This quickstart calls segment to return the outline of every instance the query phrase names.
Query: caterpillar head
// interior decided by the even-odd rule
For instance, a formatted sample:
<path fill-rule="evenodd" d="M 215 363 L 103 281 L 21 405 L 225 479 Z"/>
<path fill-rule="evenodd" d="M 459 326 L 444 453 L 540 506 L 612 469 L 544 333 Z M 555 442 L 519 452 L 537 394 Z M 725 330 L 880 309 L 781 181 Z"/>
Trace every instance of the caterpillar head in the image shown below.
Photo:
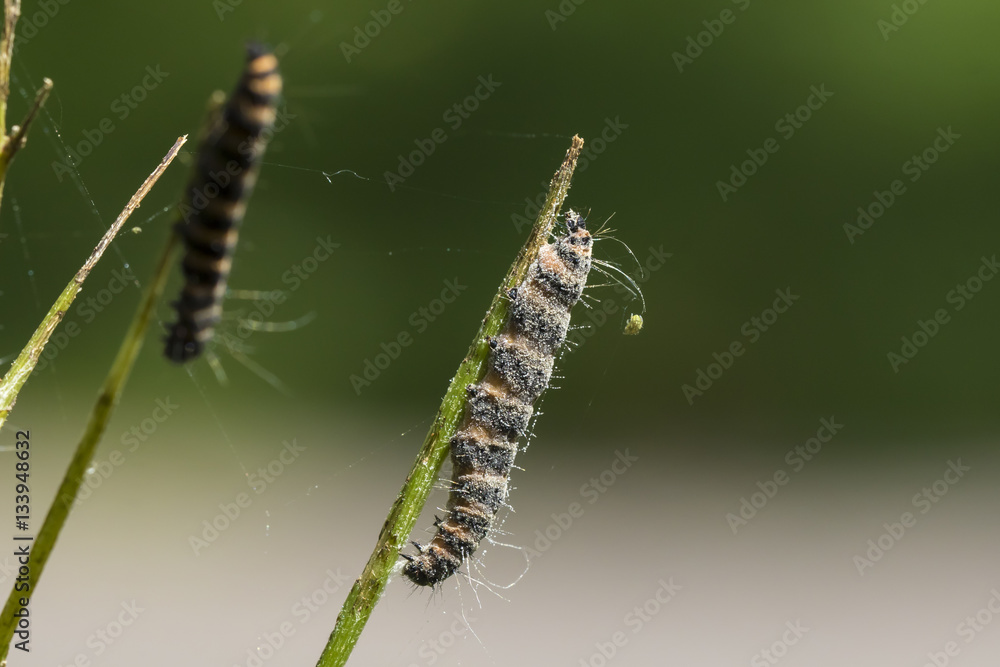
<path fill-rule="evenodd" d="M 586 228 L 586 221 L 580 214 L 570 208 L 565 215 L 565 222 L 567 229 L 567 235 L 559 240 L 558 254 L 575 266 L 586 266 L 588 271 L 591 259 L 593 240 L 591 234 Z"/>
<path fill-rule="evenodd" d="M 569 234 L 573 234 L 580 230 L 586 230 L 586 221 L 581 215 L 572 209 L 569 209 L 565 215 L 566 224 Z"/>

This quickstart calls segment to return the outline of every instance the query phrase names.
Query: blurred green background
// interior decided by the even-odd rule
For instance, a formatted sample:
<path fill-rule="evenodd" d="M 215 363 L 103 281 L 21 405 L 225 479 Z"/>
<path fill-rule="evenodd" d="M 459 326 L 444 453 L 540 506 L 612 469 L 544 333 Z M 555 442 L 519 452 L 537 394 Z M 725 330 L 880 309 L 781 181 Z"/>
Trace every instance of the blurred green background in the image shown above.
<path fill-rule="evenodd" d="M 230 336 L 256 307 L 274 323 L 316 317 L 297 331 L 250 335 L 251 359 L 288 386 L 288 397 L 217 347 L 230 384 L 222 387 L 204 359 L 183 370 L 163 361 L 158 331 L 150 335 L 98 457 L 105 457 L 167 397 L 178 407 L 73 516 L 36 600 L 39 654 L 12 664 L 67 664 L 81 652 L 106 664 L 132 664 L 155 643 L 194 664 L 247 664 L 245 651 L 281 621 L 292 602 L 321 583 L 328 566 L 356 576 L 455 369 L 528 229 L 516 223 L 559 165 L 574 132 L 586 139 L 590 157 L 577 173 L 567 204 L 615 227 L 618 240 L 597 244 L 597 256 L 640 278 L 647 311 L 641 336 L 623 337 L 624 318 L 642 307 L 606 286 L 590 290 L 592 314 L 614 299 L 615 314 L 559 363 L 559 389 L 545 395 L 531 448 L 519 460 L 504 541 L 523 547 L 626 447 L 643 461 L 632 479 L 608 492 L 589 520 L 514 587 L 478 606 L 467 582 L 431 598 L 395 581 L 359 648 L 358 664 L 455 664 L 459 661 L 586 661 L 622 615 L 670 575 L 686 583 L 691 606 L 615 655 L 622 664 L 714 664 L 750 660 L 806 608 L 828 622 L 799 647 L 801 664 L 920 664 L 989 593 L 996 555 L 997 387 L 1000 280 L 975 283 L 980 266 L 1000 251 L 996 195 L 1000 61 L 994 31 L 1000 8 L 990 2 L 685 2 L 399 3 L 339 3 L 202 1 L 145 4 L 54 2 L 23 6 L 9 123 L 18 123 L 43 75 L 55 80 L 55 90 L 7 180 L 0 223 L 0 356 L 15 355 L 114 217 L 178 135 L 197 132 L 208 94 L 235 83 L 247 38 L 278 48 L 291 124 L 272 141 L 242 233 L 230 288 L 287 291 L 282 305 L 230 300 Z M 141 293 L 134 283 L 92 315 L 80 308 L 114 284 L 126 264 L 144 286 L 167 235 L 191 155 L 161 180 L 109 252 L 67 317 L 82 328 L 26 386 L 3 436 L 30 427 L 37 442 L 35 512 L 41 518 Z M 911 505 L 909 499 L 959 456 L 975 470 L 909 541 L 909 565 L 881 565 L 882 588 L 859 576 L 850 558 Z M 306 463 L 280 478 L 208 555 L 194 556 L 187 539 L 293 438 L 307 447 Z M 845 428 L 744 533 L 733 535 L 724 517 L 785 464 L 784 456 L 832 417 Z M 140 589 L 148 596 L 149 619 L 101 656 L 85 640 Z M 309 627 L 310 641 L 285 645 L 284 664 L 312 664 L 336 615 L 342 589 Z M 479 636 L 431 660 L 419 648 L 464 608 Z M 438 128 L 447 136 L 398 188 L 384 178 Z M 360 392 L 351 380 L 404 331 L 414 340 Z M 941 586 L 932 619 L 907 602 L 917 584 L 908 575 L 930 577 Z M 940 308 L 948 318 L 906 364 L 890 361 Z M 501 84 L 458 124 L 448 110 L 475 93 L 481 77 Z M 899 193 L 862 235 L 844 229 L 889 193 L 895 180 Z M 765 331 L 753 324 L 786 288 L 799 299 Z M 448 280 L 467 286 L 453 303 L 420 325 Z M 94 146 L 72 175 L 55 165 L 82 142 Z M 579 615 L 595 625 L 532 623 L 542 609 L 553 604 L 552 619 Z M 348 58 L 344 47 L 379 16 L 385 24 Z M 890 625 L 859 639 L 859 608 Z M 746 350 L 725 369 L 709 367 L 736 341 Z M 320 238 L 339 245 L 328 260 L 308 265 Z M 718 376 L 702 395 L 684 394 L 701 371 Z M 663 251 L 671 256 L 653 272 L 640 269 Z M 518 631 L 539 653 L 506 643 Z M 295 266 L 316 268 L 295 288 Z M 954 574 L 968 580 L 962 592 L 945 581 Z M 74 611 L 90 606 L 98 620 L 81 620 Z M 719 597 L 696 597 L 699 581 Z M 924 622 L 924 643 L 907 638 Z M 594 321 L 580 305 L 573 322 Z M 866 662 L 848 650 L 869 645 Z M 740 185 L 722 197 L 719 181 Z"/>

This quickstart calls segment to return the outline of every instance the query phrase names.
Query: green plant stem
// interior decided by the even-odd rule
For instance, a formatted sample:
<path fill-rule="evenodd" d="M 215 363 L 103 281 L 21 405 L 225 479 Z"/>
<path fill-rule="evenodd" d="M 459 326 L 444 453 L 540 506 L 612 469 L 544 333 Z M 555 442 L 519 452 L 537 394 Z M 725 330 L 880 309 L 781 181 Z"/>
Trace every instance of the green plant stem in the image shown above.
<path fill-rule="evenodd" d="M 21 0 L 4 0 L 4 17 L 3 34 L 0 38 L 0 201 L 2 201 L 6 173 L 15 155 L 25 145 L 27 133 L 38 112 L 44 104 L 53 86 L 53 81 L 44 77 L 42 88 L 37 91 L 34 103 L 20 126 L 13 126 L 11 136 L 7 136 L 6 123 L 7 108 L 10 91 L 10 70 L 12 62 L 16 24 L 20 14 Z"/>
<path fill-rule="evenodd" d="M 27 592 L 12 590 L 0 616 L 0 661 L 6 659 L 16 624 L 15 612 L 20 608 L 19 598 L 33 594 L 49 557 L 71 510 L 87 469 L 91 465 L 97 445 L 113 413 L 142 344 L 156 304 L 161 296 L 172 266 L 172 258 L 176 245 L 176 234 L 171 233 L 157 266 L 151 283 L 148 287 L 107 376 L 85 429 L 31 551 L 28 564 L 29 571 Z"/>
<path fill-rule="evenodd" d="M 100 241 L 88 259 L 64 289 L 0 383 L 0 427 L 1 429 L 13 407 L 19 392 L 36 365 L 39 357 L 53 332 L 82 288 L 82 284 L 131 214 L 140 206 L 143 199 L 176 156 L 187 139 L 187 134 L 177 140 L 154 171 L 150 174 Z"/>
<path fill-rule="evenodd" d="M 10 88 L 10 71 L 13 54 L 15 31 L 16 25 L 20 15 L 21 0 L 4 0 L 4 19 L 3 34 L 0 38 L 0 131 L 6 136 L 6 114 Z"/>
<path fill-rule="evenodd" d="M 507 291 L 521 282 L 539 250 L 547 241 L 566 196 L 583 142 L 580 137 L 574 136 L 564 161 L 552 179 L 545 203 L 535 223 L 530 236 L 518 255 L 493 300 L 480 328 L 450 385 L 414 464 L 390 510 L 373 552 L 361 576 L 354 584 L 337 619 L 336 625 L 320 658 L 317 667 L 341 667 L 346 663 L 364 627 L 387 585 L 389 577 L 398 559 L 399 551 L 409 537 L 450 449 L 450 439 L 454 435 L 467 399 L 465 388 L 480 379 L 489 353 L 488 337 L 497 335 L 507 318 L 508 304 Z"/>
<path fill-rule="evenodd" d="M 25 145 L 27 133 L 41 108 L 47 99 L 54 85 L 51 79 L 44 78 L 42 87 L 36 93 L 35 100 L 21 124 L 13 127 L 10 136 L 6 137 L 0 150 L 0 184 L 4 181 L 8 167 L 19 150 Z"/>

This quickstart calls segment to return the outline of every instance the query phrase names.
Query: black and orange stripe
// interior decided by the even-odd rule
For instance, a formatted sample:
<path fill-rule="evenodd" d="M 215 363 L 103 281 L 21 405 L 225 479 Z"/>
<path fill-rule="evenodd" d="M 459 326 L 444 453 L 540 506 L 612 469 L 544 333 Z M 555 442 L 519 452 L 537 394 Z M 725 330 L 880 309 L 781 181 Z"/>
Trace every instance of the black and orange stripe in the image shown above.
<path fill-rule="evenodd" d="M 282 87 L 277 58 L 262 47 L 250 44 L 247 48 L 246 65 L 237 86 L 223 107 L 220 118 L 203 139 L 199 147 L 195 172 L 179 208 L 182 218 L 175 229 L 186 245 L 182 266 L 185 283 L 179 299 L 173 305 L 177 312 L 177 320 L 170 325 L 165 348 L 165 357 L 180 364 L 199 356 L 221 318 L 222 305 L 240 227 L 266 145 L 271 136 L 277 111 L 276 106 Z"/>
<path fill-rule="evenodd" d="M 476 549 L 488 533 L 497 513 L 507 500 L 509 475 L 518 449 L 518 440 L 527 433 L 535 402 L 549 384 L 556 355 L 565 341 L 572 309 L 582 295 L 592 263 L 592 238 L 582 217 L 571 209 L 566 215 L 566 234 L 541 248 L 522 283 L 508 293 L 511 300 L 508 319 L 498 336 L 489 340 L 491 351 L 483 380 L 467 387 L 468 398 L 463 421 L 450 443 L 453 470 L 446 516 L 436 522 L 437 533 L 427 545 L 416 544 L 417 555 L 400 554 L 406 561 L 402 573 L 416 585 L 433 586 L 449 578 Z"/>

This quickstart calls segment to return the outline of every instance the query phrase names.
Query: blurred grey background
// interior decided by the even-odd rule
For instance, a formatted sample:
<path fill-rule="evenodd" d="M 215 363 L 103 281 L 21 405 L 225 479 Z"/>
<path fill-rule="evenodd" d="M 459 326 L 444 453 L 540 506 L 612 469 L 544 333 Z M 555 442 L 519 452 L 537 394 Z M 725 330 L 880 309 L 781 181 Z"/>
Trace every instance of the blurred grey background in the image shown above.
<path fill-rule="evenodd" d="M 244 225 L 230 286 L 236 290 L 285 290 L 283 303 L 231 299 L 224 335 L 252 348 L 249 359 L 281 380 L 289 396 L 216 346 L 230 383 L 221 386 L 206 360 L 178 369 L 162 359 L 159 330 L 151 333 L 99 453 L 88 496 L 73 513 L 32 603 L 33 652 L 12 651 L 11 665 L 184 663 L 197 665 L 315 665 L 350 583 L 359 573 L 440 401 L 501 279 L 528 232 L 523 222 L 577 132 L 588 144 L 567 203 L 611 224 L 619 240 L 597 244 L 597 256 L 640 278 L 646 329 L 636 338 L 621 335 L 626 316 L 642 309 L 611 287 L 595 287 L 573 316 L 589 337 L 560 360 L 558 389 L 545 395 L 531 444 L 512 477 L 511 511 L 471 572 L 432 593 L 393 579 L 350 664 L 789 665 L 983 665 L 1000 650 L 997 494 L 997 252 L 998 54 L 994 30 L 1000 10 L 989 2 L 720 2 L 364 3 L 256 2 L 92 3 L 24 3 L 8 124 L 18 123 L 43 75 L 56 89 L 8 177 L 0 219 L 0 357 L 14 356 L 126 201 L 179 135 L 196 133 L 210 91 L 232 89 L 247 39 L 263 40 L 280 52 L 290 124 L 272 142 Z M 9 449 L 16 429 L 32 430 L 33 513 L 39 526 L 165 238 L 192 157 L 188 152 L 161 180 L 92 276 L 68 317 L 81 333 L 50 343 L 51 359 L 27 383 L 0 444 Z M 315 318 L 294 332 L 246 334 L 240 318 L 285 322 Z M 437 490 L 414 534 L 421 539 L 447 494 Z M 5 450 L 0 497 L 12 498 L 13 456 Z M 181 278 L 177 270 L 156 316 L 166 322 Z M 224 517 L 242 493 L 249 503 L 234 520 Z M 462 286 L 452 304 L 436 302 L 451 283 Z M 404 332 L 413 343 L 380 358 Z M 421 163 L 396 182 L 401 160 Z M 12 557 L 6 557 L 0 583 L 10 586 Z M 363 385 L 366 362 L 385 366 Z"/>

